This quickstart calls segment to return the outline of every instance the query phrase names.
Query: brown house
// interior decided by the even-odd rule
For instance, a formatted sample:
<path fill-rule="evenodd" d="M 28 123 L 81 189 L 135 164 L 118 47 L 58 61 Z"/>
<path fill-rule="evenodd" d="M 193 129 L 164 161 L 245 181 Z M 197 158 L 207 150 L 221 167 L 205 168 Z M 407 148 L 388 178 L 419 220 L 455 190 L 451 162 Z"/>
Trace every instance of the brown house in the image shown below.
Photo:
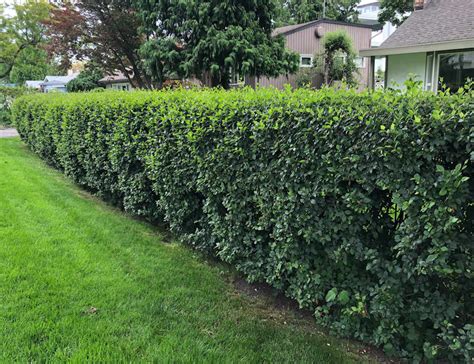
<path fill-rule="evenodd" d="M 282 27 L 275 29 L 273 33 L 274 37 L 280 35 L 285 37 L 287 48 L 299 54 L 300 56 L 300 68 L 312 67 L 314 55 L 322 51 L 321 41 L 325 33 L 341 30 L 345 30 L 353 40 L 354 47 L 357 52 L 361 49 L 365 49 L 370 48 L 371 43 L 372 27 L 368 25 L 350 23 L 328 20 L 316 20 L 310 22 Z M 282 89 L 287 83 L 296 88 L 296 74 L 273 78 L 262 77 L 258 79 L 255 77 L 246 77 L 246 84 L 254 87 L 258 85 L 262 87 L 273 86 Z M 359 77 L 359 83 L 364 87 L 369 86 L 370 64 L 369 59 L 358 57 L 356 61 L 358 67 Z"/>

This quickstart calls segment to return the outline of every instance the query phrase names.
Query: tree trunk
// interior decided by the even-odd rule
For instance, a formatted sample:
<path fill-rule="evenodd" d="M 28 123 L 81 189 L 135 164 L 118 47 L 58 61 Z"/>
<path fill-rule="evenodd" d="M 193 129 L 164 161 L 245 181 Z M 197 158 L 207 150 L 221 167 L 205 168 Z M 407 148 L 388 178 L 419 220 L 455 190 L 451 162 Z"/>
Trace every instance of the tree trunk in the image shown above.
<path fill-rule="evenodd" d="M 325 55 L 324 58 L 324 84 L 329 85 L 330 81 L 329 78 L 329 74 L 331 66 L 331 63 L 328 55 Z"/>

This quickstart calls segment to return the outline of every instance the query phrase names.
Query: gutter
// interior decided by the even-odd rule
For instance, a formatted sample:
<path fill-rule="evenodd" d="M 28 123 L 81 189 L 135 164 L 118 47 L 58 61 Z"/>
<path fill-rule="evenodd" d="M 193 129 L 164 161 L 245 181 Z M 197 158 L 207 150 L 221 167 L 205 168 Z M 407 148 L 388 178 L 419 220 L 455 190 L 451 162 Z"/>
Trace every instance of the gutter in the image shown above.
<path fill-rule="evenodd" d="M 366 49 L 359 51 L 359 55 L 363 57 L 380 56 L 384 56 L 400 54 L 421 53 L 437 51 L 444 51 L 464 49 L 474 48 L 474 39 L 468 39 L 464 40 L 460 40 L 444 42 L 440 42 L 427 44 L 420 44 L 402 47 L 384 48 L 383 47 Z"/>

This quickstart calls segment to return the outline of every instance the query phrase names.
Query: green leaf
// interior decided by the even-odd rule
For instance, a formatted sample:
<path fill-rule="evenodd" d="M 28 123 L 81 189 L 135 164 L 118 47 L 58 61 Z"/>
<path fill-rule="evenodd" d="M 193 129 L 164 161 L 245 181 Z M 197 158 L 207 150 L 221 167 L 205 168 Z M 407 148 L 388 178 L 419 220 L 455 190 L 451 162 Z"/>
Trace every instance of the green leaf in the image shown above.
<path fill-rule="evenodd" d="M 348 291 L 344 290 L 338 294 L 338 301 L 342 304 L 344 305 L 348 303 L 350 298 L 350 295 Z"/>
<path fill-rule="evenodd" d="M 333 288 L 327 293 L 326 297 L 326 301 L 329 302 L 331 302 L 335 300 L 337 296 L 338 291 L 337 288 Z"/>

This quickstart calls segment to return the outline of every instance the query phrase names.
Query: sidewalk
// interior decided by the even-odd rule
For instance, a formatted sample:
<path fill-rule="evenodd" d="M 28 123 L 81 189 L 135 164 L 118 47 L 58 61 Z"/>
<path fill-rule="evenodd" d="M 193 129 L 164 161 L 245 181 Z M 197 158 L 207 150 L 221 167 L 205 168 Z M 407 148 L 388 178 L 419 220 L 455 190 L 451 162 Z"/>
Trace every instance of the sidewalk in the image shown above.
<path fill-rule="evenodd" d="M 19 136 L 19 135 L 16 130 L 17 129 L 12 128 L 8 128 L 6 129 L 0 129 L 0 138 L 16 137 Z"/>

